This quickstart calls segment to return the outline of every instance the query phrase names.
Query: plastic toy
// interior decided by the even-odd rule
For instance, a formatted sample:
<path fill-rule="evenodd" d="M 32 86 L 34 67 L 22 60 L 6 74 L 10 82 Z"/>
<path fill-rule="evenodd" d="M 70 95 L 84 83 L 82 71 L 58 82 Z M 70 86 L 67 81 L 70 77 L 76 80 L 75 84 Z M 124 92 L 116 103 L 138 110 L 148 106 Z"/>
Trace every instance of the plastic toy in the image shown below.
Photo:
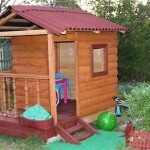
<path fill-rule="evenodd" d="M 97 124 L 99 128 L 100 129 L 108 131 L 110 131 L 116 128 L 117 124 L 117 119 L 115 115 L 113 113 L 109 112 L 104 112 L 98 116 L 97 120 Z"/>
<path fill-rule="evenodd" d="M 115 109 L 115 114 L 118 118 L 119 117 L 122 115 L 122 107 L 125 111 L 128 110 L 128 107 L 124 106 L 124 100 L 123 100 L 116 96 L 113 96 L 113 98 L 116 102 Z"/>

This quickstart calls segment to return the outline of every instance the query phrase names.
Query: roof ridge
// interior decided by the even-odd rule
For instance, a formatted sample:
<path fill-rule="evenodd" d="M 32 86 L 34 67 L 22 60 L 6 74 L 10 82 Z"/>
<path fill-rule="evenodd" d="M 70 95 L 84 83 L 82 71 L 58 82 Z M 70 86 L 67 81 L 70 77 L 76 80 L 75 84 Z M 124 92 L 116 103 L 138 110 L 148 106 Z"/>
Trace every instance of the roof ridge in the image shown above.
<path fill-rule="evenodd" d="M 38 11 L 36 10 L 40 11 L 44 11 L 57 12 L 65 12 L 74 13 L 83 14 L 87 14 L 92 15 L 88 12 L 83 10 L 70 8 L 66 7 L 55 7 L 47 6 L 33 5 L 14 5 L 9 7 L 13 8 L 12 9 L 23 12 L 26 11 L 34 11 L 34 10 Z"/>

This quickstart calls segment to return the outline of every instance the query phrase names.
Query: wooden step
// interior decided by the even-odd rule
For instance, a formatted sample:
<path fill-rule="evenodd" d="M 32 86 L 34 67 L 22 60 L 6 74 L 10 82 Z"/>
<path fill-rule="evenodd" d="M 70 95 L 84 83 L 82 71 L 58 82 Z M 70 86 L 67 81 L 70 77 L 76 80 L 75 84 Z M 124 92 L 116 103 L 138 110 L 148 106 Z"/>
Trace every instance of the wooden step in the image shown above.
<path fill-rule="evenodd" d="M 78 124 L 76 125 L 71 127 L 65 130 L 69 133 L 72 134 L 81 130 L 84 128 L 84 125 Z"/>
<path fill-rule="evenodd" d="M 100 133 L 96 130 L 90 125 L 82 119 L 79 117 L 72 117 L 74 118 L 70 118 L 70 120 L 65 120 L 67 121 L 56 124 L 56 130 L 59 135 L 60 135 L 67 141 L 74 144 L 80 144 L 80 141 L 82 141 L 86 139 L 94 134 L 98 134 Z"/>
<path fill-rule="evenodd" d="M 98 134 L 100 133 L 89 124 L 85 121 L 79 117 L 78 118 L 78 123 L 84 125 L 86 130 L 89 132 L 96 134 Z"/>
<path fill-rule="evenodd" d="M 89 137 L 90 137 L 94 134 L 92 133 L 86 132 L 80 135 L 76 136 L 75 135 L 75 139 L 79 141 L 82 141 L 88 138 Z"/>
<path fill-rule="evenodd" d="M 57 133 L 63 137 L 64 139 L 70 143 L 75 144 L 80 144 L 80 142 L 72 136 L 72 135 L 67 132 L 66 131 L 66 130 L 62 128 L 59 124 L 56 124 L 56 129 Z"/>

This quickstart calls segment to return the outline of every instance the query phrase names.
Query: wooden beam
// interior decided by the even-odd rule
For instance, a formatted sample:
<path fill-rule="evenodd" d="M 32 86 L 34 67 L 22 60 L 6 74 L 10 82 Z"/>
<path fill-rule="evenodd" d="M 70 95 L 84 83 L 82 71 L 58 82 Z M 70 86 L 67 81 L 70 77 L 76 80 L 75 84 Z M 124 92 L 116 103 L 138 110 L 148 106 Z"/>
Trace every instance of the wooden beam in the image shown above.
<path fill-rule="evenodd" d="M 124 34 L 126 31 L 118 31 Z"/>
<path fill-rule="evenodd" d="M 7 22 L 13 22 L 18 23 L 16 22 L 21 23 L 27 23 L 31 22 L 25 19 L 11 19 Z"/>
<path fill-rule="evenodd" d="M 26 29 L 31 30 L 39 28 L 37 25 L 34 25 L 29 27 Z"/>
<path fill-rule="evenodd" d="M 56 54 L 55 58 L 56 60 L 55 64 L 56 62 L 56 72 L 60 72 L 60 43 L 55 43 L 55 48 Z"/>
<path fill-rule="evenodd" d="M 10 14 L 6 17 L 1 19 L 0 22 L 0 26 L 1 26 L 7 22 L 11 19 L 15 17 L 17 14 L 12 12 L 11 14 Z"/>
<path fill-rule="evenodd" d="M 78 62 L 79 57 L 78 59 L 79 54 L 78 49 L 78 44 L 76 39 L 75 44 L 75 68 L 76 72 L 75 72 L 76 74 L 75 78 L 76 76 L 76 88 L 75 86 L 76 90 L 76 95 L 75 93 L 76 97 L 75 100 L 76 98 L 76 114 L 77 116 L 81 116 L 80 110 L 79 95 L 79 70 L 78 72 L 79 68 L 79 60 Z M 76 32 L 76 36 L 77 38 L 77 34 Z"/>
<path fill-rule="evenodd" d="M 0 26 L 0 30 L 26 30 L 30 27 L 23 27 L 9 26 Z"/>
<path fill-rule="evenodd" d="M 53 117 L 55 125 L 57 122 L 57 115 L 56 106 L 57 108 L 56 103 L 56 99 L 55 84 L 55 56 L 54 45 L 53 36 L 52 34 L 48 34 L 47 41 L 48 39 L 48 63 L 49 69 L 48 67 L 49 73 L 49 79 L 50 95 L 50 104 L 51 114 Z"/>
<path fill-rule="evenodd" d="M 30 35 L 42 35 L 47 34 L 47 30 L 43 29 L 39 29 L 41 30 L 33 30 L 19 31 L 12 31 L 4 32 L 0 32 L 0 37 L 6 37 L 17 36 Z"/>
<path fill-rule="evenodd" d="M 16 74 L 11 72 L 13 71 L 4 71 L 0 72 L 0 77 L 5 77 L 18 78 L 34 79 L 41 79 L 39 80 L 49 79 L 49 76 L 47 75 L 41 75 L 27 74 Z"/>

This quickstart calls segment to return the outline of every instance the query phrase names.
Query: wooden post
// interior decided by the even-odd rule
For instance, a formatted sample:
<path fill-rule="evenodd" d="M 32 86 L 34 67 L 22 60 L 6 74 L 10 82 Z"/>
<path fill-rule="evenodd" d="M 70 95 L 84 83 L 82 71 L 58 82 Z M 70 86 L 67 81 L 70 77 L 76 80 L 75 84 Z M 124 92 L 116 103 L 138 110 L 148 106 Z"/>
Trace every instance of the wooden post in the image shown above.
<path fill-rule="evenodd" d="M 55 85 L 55 54 L 54 47 L 54 43 L 53 39 L 52 34 L 48 34 L 48 40 L 47 38 L 48 42 L 48 63 L 49 67 L 48 65 L 49 69 L 48 67 L 49 71 L 49 79 L 50 95 L 50 104 L 51 114 L 53 117 L 55 125 L 57 122 L 57 117 L 56 104 L 56 100 Z"/>
<path fill-rule="evenodd" d="M 11 91 L 10 86 L 10 78 L 8 76 L 6 79 L 7 88 L 8 98 L 8 109 L 9 111 L 12 110 L 11 97 L 10 89 Z"/>
<path fill-rule="evenodd" d="M 26 77 L 25 79 L 25 104 L 26 110 L 29 106 L 29 102 L 28 91 L 28 81 Z"/>
<path fill-rule="evenodd" d="M 2 102 L 2 108 L 3 116 L 7 116 L 6 103 L 6 98 L 5 85 L 5 78 L 3 78 L 2 81 L 2 93 L 3 97 L 2 95 L 2 100 L 3 104 Z"/>
<path fill-rule="evenodd" d="M 3 100 L 2 102 L 2 91 L 3 93 L 2 88 L 2 78 L 0 78 L 0 105 L 1 107 L 0 108 L 2 113 L 3 108 L 2 105 Z"/>
<path fill-rule="evenodd" d="M 17 110 L 17 106 L 16 93 L 16 80 L 17 79 L 13 78 L 13 85 L 14 99 L 14 118 L 17 118 L 18 117 Z"/>
<path fill-rule="evenodd" d="M 55 53 L 56 56 L 55 57 L 56 63 L 55 61 L 56 65 L 56 72 L 60 72 L 60 43 L 57 43 L 55 46 L 56 55 Z"/>
<path fill-rule="evenodd" d="M 79 68 L 78 65 L 79 67 L 78 61 L 79 63 L 78 58 L 79 54 L 78 53 L 77 41 L 75 41 L 75 62 L 76 76 L 76 114 L 77 116 L 81 116 L 80 111 L 79 97 L 79 70 L 78 72 Z"/>

